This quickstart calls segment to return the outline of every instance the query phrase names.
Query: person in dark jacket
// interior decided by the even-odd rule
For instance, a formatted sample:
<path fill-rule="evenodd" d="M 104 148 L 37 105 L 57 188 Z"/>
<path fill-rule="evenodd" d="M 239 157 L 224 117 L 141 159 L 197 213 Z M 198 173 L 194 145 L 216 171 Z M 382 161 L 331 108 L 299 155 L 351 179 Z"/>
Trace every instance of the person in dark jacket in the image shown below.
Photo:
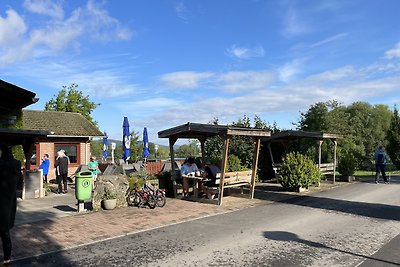
<path fill-rule="evenodd" d="M 63 150 L 61 150 L 57 152 L 57 157 L 54 166 L 56 169 L 56 174 L 58 186 L 58 192 L 59 194 L 63 193 L 67 193 L 68 187 L 68 183 L 67 185 L 68 179 L 68 165 L 69 161 Z M 63 191 L 63 187 L 64 185 L 64 189 Z"/>
<path fill-rule="evenodd" d="M 385 183 L 387 183 L 389 182 L 386 176 L 385 169 L 386 164 L 388 159 L 384 147 L 381 145 L 379 145 L 378 149 L 375 151 L 375 155 L 374 155 L 376 171 L 375 179 L 375 183 L 378 184 L 379 182 L 380 173 L 381 173 Z"/>
<path fill-rule="evenodd" d="M 16 195 L 17 185 L 18 181 L 22 178 L 20 161 L 14 159 L 10 149 L 7 145 L 0 143 L 0 236 L 2 241 L 4 262 L 4 267 L 10 263 L 12 246 L 10 234 L 10 230 L 14 225 L 15 221 L 17 197 Z"/>
<path fill-rule="evenodd" d="M 209 187 L 214 187 L 218 186 L 216 183 L 217 175 L 221 173 L 220 168 L 216 166 L 211 164 L 210 160 L 206 159 L 205 162 L 205 167 L 203 175 L 204 178 L 208 180 L 200 184 L 200 187 L 205 194 L 206 194 L 208 199 L 212 199 L 214 198 L 214 194 L 210 194 L 212 193 L 206 188 Z"/>

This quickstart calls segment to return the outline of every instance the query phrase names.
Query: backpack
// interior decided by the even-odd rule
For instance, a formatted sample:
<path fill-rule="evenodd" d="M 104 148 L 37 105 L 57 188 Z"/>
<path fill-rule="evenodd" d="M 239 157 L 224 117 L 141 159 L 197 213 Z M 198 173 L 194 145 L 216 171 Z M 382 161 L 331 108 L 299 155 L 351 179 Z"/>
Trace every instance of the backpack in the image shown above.
<path fill-rule="evenodd" d="M 385 162 L 385 158 L 383 153 L 379 153 L 377 156 L 377 163 L 380 164 L 384 164 Z"/>

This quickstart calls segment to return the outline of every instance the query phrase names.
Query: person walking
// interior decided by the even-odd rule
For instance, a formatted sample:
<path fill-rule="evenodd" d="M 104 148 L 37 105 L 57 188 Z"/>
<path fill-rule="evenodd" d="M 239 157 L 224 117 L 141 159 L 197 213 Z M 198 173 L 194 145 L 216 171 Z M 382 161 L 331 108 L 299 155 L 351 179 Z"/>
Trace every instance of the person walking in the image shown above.
<path fill-rule="evenodd" d="M 48 173 L 50 165 L 49 155 L 48 154 L 44 154 L 42 161 L 42 162 L 38 168 L 43 170 L 43 179 L 44 183 L 48 184 Z"/>
<path fill-rule="evenodd" d="M 387 155 L 383 146 L 381 145 L 380 144 L 378 148 L 375 152 L 375 155 L 374 155 L 376 171 L 375 179 L 375 183 L 378 184 L 379 182 L 380 173 L 381 173 L 385 183 L 388 183 L 387 177 L 386 176 L 385 169 L 387 161 Z"/>
<path fill-rule="evenodd" d="M 12 243 L 10 235 L 10 229 L 14 226 L 16 213 L 17 201 L 16 191 L 18 182 L 22 177 L 20 161 L 14 159 L 10 149 L 7 145 L 1 143 L 0 146 L 0 235 L 2 242 L 4 262 L 3 260 L 3 266 L 9 266 L 11 259 Z"/>
<path fill-rule="evenodd" d="M 57 152 L 57 157 L 54 166 L 56 169 L 56 174 L 58 186 L 58 193 L 60 194 L 64 193 L 63 194 L 67 193 L 68 189 L 68 165 L 69 161 L 67 157 L 64 152 L 64 151 L 61 150 Z M 63 187 L 64 185 L 64 189 L 63 191 Z"/>

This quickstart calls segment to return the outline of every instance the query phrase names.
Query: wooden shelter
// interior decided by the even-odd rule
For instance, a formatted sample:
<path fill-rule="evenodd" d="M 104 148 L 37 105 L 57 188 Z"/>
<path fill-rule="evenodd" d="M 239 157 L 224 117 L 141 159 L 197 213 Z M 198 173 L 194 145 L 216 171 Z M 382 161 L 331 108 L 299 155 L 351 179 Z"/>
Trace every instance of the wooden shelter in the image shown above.
<path fill-rule="evenodd" d="M 270 131 L 261 129 L 247 128 L 237 127 L 225 125 L 201 124 L 187 122 L 189 123 L 158 132 L 158 138 L 168 138 L 171 158 L 171 162 L 175 162 L 174 157 L 174 145 L 178 139 L 182 138 L 187 139 L 198 139 L 201 145 L 201 151 L 203 162 L 205 158 L 205 141 L 209 138 L 215 136 L 221 136 L 224 141 L 224 149 L 222 157 L 221 174 L 219 189 L 218 204 L 221 206 L 224 189 L 224 179 L 225 177 L 228 157 L 229 145 L 232 136 L 247 136 L 252 138 L 254 143 L 254 154 L 252 166 L 252 171 L 250 187 L 250 198 L 252 199 L 254 195 L 255 182 L 261 138 L 263 138 L 271 136 Z M 172 164 L 172 174 L 175 175 L 175 164 Z"/>
<path fill-rule="evenodd" d="M 287 143 L 294 140 L 304 138 L 312 138 L 317 140 L 318 144 L 318 166 L 321 170 L 324 165 L 321 161 L 321 149 L 322 145 L 325 140 L 331 140 L 334 145 L 333 157 L 334 161 L 332 165 L 334 170 L 332 171 L 333 177 L 333 183 L 335 183 L 335 176 L 336 178 L 335 172 L 337 165 L 337 140 L 343 138 L 343 135 L 334 133 L 317 132 L 305 131 L 300 131 L 288 130 L 290 131 L 285 131 L 274 134 L 272 136 L 264 138 L 263 141 L 267 142 L 269 151 L 273 167 L 275 163 L 271 148 L 271 143 L 275 142 L 279 142 L 287 146 Z"/>

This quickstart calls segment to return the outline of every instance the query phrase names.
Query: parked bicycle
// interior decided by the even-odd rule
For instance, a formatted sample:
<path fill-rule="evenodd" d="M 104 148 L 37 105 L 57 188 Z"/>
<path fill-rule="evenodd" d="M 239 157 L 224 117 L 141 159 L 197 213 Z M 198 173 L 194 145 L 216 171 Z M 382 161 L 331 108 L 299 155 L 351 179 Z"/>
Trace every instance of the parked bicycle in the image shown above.
<path fill-rule="evenodd" d="M 161 207 L 165 206 L 166 200 L 165 191 L 162 189 L 157 189 L 153 186 L 146 183 L 146 178 L 144 178 L 144 183 L 142 188 L 139 188 L 138 183 L 136 183 L 134 188 L 128 192 L 127 197 L 127 201 L 128 205 L 131 205 L 139 207 L 148 206 L 153 210 L 156 206 Z"/>

